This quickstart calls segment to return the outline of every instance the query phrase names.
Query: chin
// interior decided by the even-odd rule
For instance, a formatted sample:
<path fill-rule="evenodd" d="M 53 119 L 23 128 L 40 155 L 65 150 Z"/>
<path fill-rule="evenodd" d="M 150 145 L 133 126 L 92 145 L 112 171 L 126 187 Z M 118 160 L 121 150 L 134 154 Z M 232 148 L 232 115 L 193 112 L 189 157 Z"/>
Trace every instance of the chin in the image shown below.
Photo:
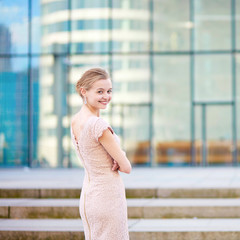
<path fill-rule="evenodd" d="M 106 109 L 108 105 L 104 106 L 101 106 L 100 109 Z"/>

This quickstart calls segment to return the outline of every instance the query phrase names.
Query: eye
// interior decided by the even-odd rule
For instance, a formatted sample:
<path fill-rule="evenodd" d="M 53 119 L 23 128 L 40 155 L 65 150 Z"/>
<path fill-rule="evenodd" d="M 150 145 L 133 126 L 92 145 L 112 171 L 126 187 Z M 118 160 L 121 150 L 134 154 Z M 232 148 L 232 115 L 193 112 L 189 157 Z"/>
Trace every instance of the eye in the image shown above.
<path fill-rule="evenodd" d="M 104 92 L 100 90 L 96 93 L 102 94 Z"/>
<path fill-rule="evenodd" d="M 112 93 L 112 90 L 108 90 L 108 93 Z"/>

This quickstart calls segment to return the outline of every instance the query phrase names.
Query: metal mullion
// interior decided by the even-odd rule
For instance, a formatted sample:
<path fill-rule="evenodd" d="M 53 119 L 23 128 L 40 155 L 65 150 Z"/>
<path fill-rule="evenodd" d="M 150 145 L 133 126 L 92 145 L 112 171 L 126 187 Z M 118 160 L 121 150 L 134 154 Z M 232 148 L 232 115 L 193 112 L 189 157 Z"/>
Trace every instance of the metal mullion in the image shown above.
<path fill-rule="evenodd" d="M 71 102 L 69 101 L 70 95 L 69 97 L 70 89 L 70 73 L 69 75 L 71 64 L 70 65 L 71 59 L 72 40 L 72 9 L 71 0 L 68 0 L 68 9 L 69 13 L 68 20 L 68 27 L 69 41 L 67 49 L 67 57 L 69 60 L 69 64 L 67 64 L 67 77 L 66 82 L 67 82 L 66 86 L 67 94 L 66 93 L 67 102 Z M 70 156 L 71 148 L 71 142 L 70 140 L 68 147 L 68 155 L 67 153 L 68 162 L 67 164 L 68 168 L 72 168 Z M 68 104 L 67 109 L 67 115 L 69 119 L 69 124 L 71 121 L 70 116 L 72 116 L 72 110 Z"/>
<path fill-rule="evenodd" d="M 184 51 L 165 51 L 157 52 L 159 51 L 154 51 L 154 55 L 161 55 L 165 56 L 172 55 L 186 55 L 193 54 L 193 53 L 197 55 L 218 54 L 230 54 L 234 51 L 228 50 L 224 51 Z M 114 51 L 114 55 L 145 55 L 149 53 L 149 51 L 140 51 L 122 52 Z M 99 53 L 93 52 L 76 52 L 71 54 L 76 55 L 82 55 L 80 54 L 87 55 L 94 55 L 98 54 L 101 55 L 105 55 L 109 53 L 110 52 L 97 52 Z M 236 50 L 233 52 L 237 53 L 240 53 L 240 50 Z M 0 54 L 0 56 L 3 55 L 14 55 L 12 54 Z M 47 54 L 42 53 L 42 55 L 43 55 L 52 54 L 50 53 L 45 53 Z M 66 53 L 56 53 L 60 55 Z"/>
<path fill-rule="evenodd" d="M 150 143 L 149 156 L 150 160 L 149 165 L 152 166 L 153 166 L 154 161 L 153 160 L 155 156 L 155 152 L 153 144 L 154 130 L 154 128 L 153 123 L 154 125 L 153 116 L 153 109 L 154 105 L 153 104 L 154 100 L 153 96 L 154 92 L 154 83 L 153 74 L 154 70 L 153 49 L 153 41 L 154 21 L 153 14 L 154 4 L 154 0 L 150 0 L 149 3 L 149 10 L 150 14 L 149 23 L 149 27 L 150 47 L 149 61 L 150 73 L 150 77 L 149 81 L 150 87 L 150 97 L 149 116 L 149 139 Z"/>
<path fill-rule="evenodd" d="M 72 13 L 72 9 L 71 0 L 68 0 L 68 9 L 69 13 L 68 18 L 68 29 L 69 41 L 67 49 L 67 52 L 68 56 L 69 56 L 71 52 L 72 38 L 72 15 L 71 17 Z"/>
<path fill-rule="evenodd" d="M 167 56 L 170 55 L 193 55 L 216 54 L 233 54 L 240 53 L 240 50 L 235 49 L 234 51 L 193 51 L 182 51 L 174 52 L 176 51 L 168 52 L 159 52 L 155 51 L 154 54 L 155 55 Z M 74 52 L 76 53 L 71 53 L 71 55 L 107 55 L 110 53 L 108 52 L 98 52 L 100 53 L 92 52 Z M 114 52 L 114 55 L 145 55 L 150 53 L 146 51 L 147 52 Z M 13 54 L 0 54 L 1 59 L 2 58 L 21 57 L 28 57 L 28 54 L 21 53 L 17 54 L 11 53 Z M 32 56 L 35 57 L 52 55 L 53 53 L 49 52 L 50 53 L 31 53 Z M 65 53 L 54 53 L 57 56 L 64 56 L 67 54 Z"/>
<path fill-rule="evenodd" d="M 31 0 L 28 0 L 28 156 L 27 163 L 28 167 L 31 167 L 32 159 L 32 155 L 33 151 L 32 147 L 33 147 L 32 141 L 33 137 L 33 113 L 32 109 L 34 108 L 32 106 L 33 102 L 32 83 L 32 76 L 31 72 L 32 64 L 32 54 L 31 56 L 32 48 L 32 43 L 31 45 L 32 39 L 32 30 L 31 32 L 32 24 L 32 4 Z"/>
<path fill-rule="evenodd" d="M 121 106 L 121 113 L 122 111 L 121 117 L 122 131 L 122 141 L 123 139 L 122 144 L 125 149 L 125 138 L 126 140 L 125 134 L 126 130 L 125 132 L 125 110 L 126 112 L 124 104 L 120 104 Z"/>
<path fill-rule="evenodd" d="M 108 2 L 109 8 L 108 25 L 109 34 L 108 49 L 108 53 L 111 57 L 110 59 L 109 57 L 109 65 L 110 71 L 111 73 L 112 63 L 112 59 L 111 59 L 113 54 L 113 37 L 112 39 L 113 33 L 113 13 L 112 15 L 113 7 L 112 0 L 109 0 Z"/>
<path fill-rule="evenodd" d="M 20 57 L 21 58 L 25 57 L 29 57 L 29 53 L 19 53 L 17 54 L 0 54 L 0 58 L 15 58 Z M 29 50 L 29 45 L 28 48 Z"/>
<path fill-rule="evenodd" d="M 233 102 L 232 111 L 232 135 L 233 145 L 232 160 L 232 164 L 236 166 L 237 164 L 238 166 L 237 155 L 237 126 L 236 101 L 237 103 L 236 94 L 236 59 L 235 55 L 236 45 L 236 23 L 235 25 L 236 17 L 235 10 L 236 2 L 235 0 L 231 0 L 231 25 L 232 51 L 231 57 L 232 67 L 232 98 Z"/>
<path fill-rule="evenodd" d="M 202 148 L 202 165 L 205 166 L 207 165 L 207 140 L 206 123 L 206 105 L 204 104 L 202 104 L 202 141 L 203 139 Z"/>
<path fill-rule="evenodd" d="M 195 95 L 194 90 L 195 86 L 194 75 L 194 66 L 195 62 L 194 51 L 194 28 L 191 28 L 190 35 L 190 53 L 191 51 L 190 60 L 190 86 L 191 90 L 190 94 L 191 100 L 191 117 L 190 121 L 191 123 L 190 127 L 191 139 L 191 163 L 192 165 L 196 165 L 196 157 L 195 138 L 195 108 L 194 103 Z M 194 0 L 190 0 L 190 23 L 191 21 L 194 27 Z"/>
<path fill-rule="evenodd" d="M 205 104 L 210 105 L 234 105 L 234 101 L 194 101 L 193 104 L 196 105 L 201 105 Z"/>
<path fill-rule="evenodd" d="M 113 23 L 112 6 L 113 8 L 112 0 L 108 0 L 108 6 L 109 10 L 108 23 L 109 39 L 108 42 L 108 54 L 107 52 L 108 57 L 108 61 L 109 73 L 112 78 L 112 84 L 114 84 L 114 78 L 112 77 L 113 69 L 113 42 L 112 38 L 113 32 L 112 34 L 113 29 L 112 27 Z M 110 106 L 110 122 L 112 122 L 112 113 L 113 115 L 112 103 Z"/>

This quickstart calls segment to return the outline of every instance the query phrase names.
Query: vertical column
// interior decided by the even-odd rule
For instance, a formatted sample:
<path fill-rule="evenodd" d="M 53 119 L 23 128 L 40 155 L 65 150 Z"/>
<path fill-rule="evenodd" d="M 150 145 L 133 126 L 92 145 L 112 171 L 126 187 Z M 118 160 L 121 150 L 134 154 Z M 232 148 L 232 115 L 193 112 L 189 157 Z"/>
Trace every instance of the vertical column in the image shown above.
<path fill-rule="evenodd" d="M 32 145 L 33 141 L 33 111 L 32 113 L 33 105 L 33 101 L 32 82 L 32 76 L 31 72 L 32 64 L 32 39 L 32 34 L 31 30 L 32 26 L 32 4 L 31 0 L 28 0 L 28 158 L 27 163 L 28 167 L 31 167 L 32 160 L 33 144 Z"/>
<path fill-rule="evenodd" d="M 72 13 L 71 0 L 68 0 L 68 43 L 67 50 L 68 58 L 71 52 L 72 36 L 72 22 L 71 24 L 72 19 L 71 17 Z"/>
<path fill-rule="evenodd" d="M 69 102 L 70 95 L 69 97 L 70 89 L 70 76 L 69 72 L 71 65 L 71 55 L 72 37 L 72 17 L 71 19 L 72 13 L 72 8 L 71 1 L 73 0 L 68 0 L 68 13 L 69 11 L 68 20 L 68 35 L 69 40 L 67 48 L 67 53 L 66 62 L 67 70 L 66 68 L 67 73 L 67 77 L 66 82 L 67 80 L 66 89 L 66 90 L 67 110 L 67 115 L 69 119 L 69 124 L 70 122 L 70 116 L 72 116 L 72 112 L 70 107 L 69 106 L 70 100 Z M 71 148 L 71 141 L 69 142 L 68 155 L 67 153 L 68 162 L 67 164 L 69 169 L 71 166 L 70 156 Z"/>
<path fill-rule="evenodd" d="M 108 42 L 108 57 L 109 73 L 111 77 L 112 77 L 113 60 L 113 38 L 112 40 L 113 32 L 113 18 L 112 9 L 113 7 L 112 0 L 108 0 L 109 11 L 108 22 L 109 39 Z M 113 107 L 111 103 L 110 108 L 110 121 L 112 124 L 112 119 L 113 109 L 112 109 L 114 106 Z M 113 78 L 112 78 L 112 85 L 114 80 Z"/>
<path fill-rule="evenodd" d="M 154 12 L 153 14 L 154 8 L 154 0 L 150 0 L 149 3 L 149 14 L 150 12 L 149 23 L 150 44 L 149 51 L 150 51 L 149 58 L 150 64 L 149 62 L 150 70 L 150 102 L 149 109 L 150 107 L 149 116 L 149 139 L 150 143 L 149 148 L 149 156 L 150 160 L 149 162 L 150 166 L 153 166 L 155 162 L 153 161 L 154 159 L 154 153 L 155 153 L 153 144 L 154 132 L 154 123 L 153 119 L 154 107 L 154 96 L 153 98 L 154 90 L 154 82 L 153 78 L 154 70 L 154 59 L 153 51 L 154 53 L 153 47 L 154 21 L 153 16 L 154 18 Z"/>
<path fill-rule="evenodd" d="M 192 27 L 190 33 L 190 87 L 191 91 L 190 95 L 191 99 L 191 124 L 190 128 L 191 136 L 191 163 L 192 165 L 196 165 L 196 156 L 195 137 L 195 103 L 194 105 L 195 97 L 194 90 L 195 86 L 194 75 L 194 59 L 195 61 L 194 54 L 194 27 L 195 22 L 194 21 L 194 0 L 190 0 L 190 22 L 192 23 Z"/>
<path fill-rule="evenodd" d="M 202 142 L 203 140 L 202 145 L 202 165 L 205 166 L 207 165 L 207 144 L 206 127 L 206 104 L 203 103 L 202 106 Z"/>
<path fill-rule="evenodd" d="M 66 74 L 63 63 L 63 59 L 61 56 L 54 54 L 54 90 L 55 88 L 54 97 L 54 107 L 55 105 L 54 113 L 57 119 L 56 133 L 57 151 L 57 155 L 58 167 L 62 167 L 63 165 L 64 150 L 63 149 L 63 141 L 62 141 L 64 134 L 62 123 L 62 121 L 64 114 L 64 107 L 66 106 L 63 106 L 65 96 L 63 93 L 63 89 L 66 77 L 68 77 L 64 74 Z"/>
<path fill-rule="evenodd" d="M 236 107 L 237 103 L 236 94 L 236 87 L 237 89 L 236 82 L 236 27 L 235 20 L 236 22 L 235 12 L 236 2 L 235 0 L 231 0 L 231 25 L 232 51 L 231 55 L 232 67 L 232 98 L 233 102 L 232 109 L 232 128 L 233 148 L 233 153 L 232 151 L 233 162 L 232 162 L 235 166 L 238 164 L 237 159 L 237 112 Z"/>

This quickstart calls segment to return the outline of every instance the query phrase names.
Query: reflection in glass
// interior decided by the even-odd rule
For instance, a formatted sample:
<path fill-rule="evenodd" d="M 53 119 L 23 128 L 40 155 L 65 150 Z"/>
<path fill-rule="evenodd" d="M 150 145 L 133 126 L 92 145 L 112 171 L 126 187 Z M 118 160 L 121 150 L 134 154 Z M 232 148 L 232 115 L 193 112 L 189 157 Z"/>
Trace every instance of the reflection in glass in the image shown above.
<path fill-rule="evenodd" d="M 112 73 L 113 83 L 113 88 L 114 92 L 113 101 L 115 103 L 150 103 L 150 77 L 149 60 L 149 56 L 144 56 L 133 55 L 129 56 L 113 56 L 113 69 Z"/>
<path fill-rule="evenodd" d="M 28 53 L 28 20 L 27 22 L 28 16 L 28 0 L 9 1 L 3 0 L 5 1 L 0 1 L 0 14 L 1 18 L 0 23 L 0 53 L 7 54 L 13 53 L 16 54 Z"/>
<path fill-rule="evenodd" d="M 122 116 L 124 116 L 123 123 L 123 145 L 126 152 L 128 158 L 132 163 L 137 164 L 147 164 L 150 160 L 149 156 L 150 152 L 150 130 L 149 125 L 150 127 L 149 116 L 149 106 L 124 106 L 124 112 Z"/>
<path fill-rule="evenodd" d="M 63 53 L 67 54 L 69 52 L 70 36 L 70 25 L 68 23 L 70 16 L 68 9 L 68 1 L 64 0 L 59 0 L 52 2 L 41 2 L 41 16 L 40 14 L 41 20 L 41 52 L 46 53 Z M 61 24 L 65 22 L 67 24 Z"/>
<path fill-rule="evenodd" d="M 65 152 L 64 145 L 63 147 L 65 133 L 65 129 L 68 128 L 66 121 L 68 111 L 67 110 L 67 93 L 66 89 L 68 76 L 68 66 L 67 62 L 66 57 L 56 56 L 49 55 L 41 58 L 39 64 L 40 64 L 39 75 L 39 127 L 38 150 L 38 155 L 39 161 L 51 167 L 67 167 L 68 163 Z"/>
<path fill-rule="evenodd" d="M 58 0 L 56 1 L 51 1 L 44 3 L 42 3 L 42 12 L 44 15 L 53 13 L 58 11 L 67 10 L 68 8 L 68 0 Z"/>
<path fill-rule="evenodd" d="M 27 58 L 12 58 L 11 60 L 7 58 L 2 58 L 0 61 L 0 120 L 0 166 L 27 166 L 28 156 L 28 130 L 29 132 L 28 123 L 28 84 L 27 63 Z M 11 62 L 13 66 L 9 69 L 2 67 Z M 19 68 L 15 68 L 16 65 Z"/>
<path fill-rule="evenodd" d="M 231 68 L 231 60 L 230 55 L 221 55 L 197 55 L 195 58 L 195 100 L 202 101 L 209 101 L 228 100 L 232 100 L 232 91 Z"/>
<path fill-rule="evenodd" d="M 140 0 L 136 1 L 132 0 L 127 0 L 125 1 L 113 1 L 112 22 L 112 37 L 113 43 L 112 41 L 113 52 L 142 52 L 149 51 L 150 42 L 149 23 L 150 18 L 151 14 L 149 8 L 149 0 Z"/>
<path fill-rule="evenodd" d="M 232 164 L 232 125 L 231 127 L 232 121 L 232 113 L 231 115 L 232 110 L 230 106 L 208 106 L 207 109 L 206 119 L 207 129 L 206 128 L 207 134 L 207 160 L 206 158 L 208 164 Z"/>
<path fill-rule="evenodd" d="M 79 5 L 75 5 L 71 13 L 71 53 L 105 53 L 109 51 L 109 46 L 110 34 L 109 27 L 110 29 L 109 22 L 109 11 L 105 11 L 99 6 L 99 2 L 92 1 L 88 4 L 81 4 L 79 0 Z M 55 28 L 59 28 L 61 23 L 63 29 L 69 24 L 66 22 L 58 22 L 53 26 L 48 26 L 53 29 Z M 86 15 L 86 11 L 85 7 L 88 8 Z"/>
<path fill-rule="evenodd" d="M 236 75 L 237 87 L 236 92 L 237 108 L 236 106 L 237 114 L 237 135 L 238 151 L 238 162 L 240 162 L 240 54 L 236 54 Z M 240 7 L 240 4 L 239 5 Z"/>
<path fill-rule="evenodd" d="M 236 47 L 239 51 L 240 47 L 240 0 L 236 0 L 236 19 L 235 17 L 236 21 L 236 29 L 235 27 L 236 31 Z"/>
<path fill-rule="evenodd" d="M 154 23 L 153 21 L 154 29 L 154 35 L 153 42 L 154 42 L 153 46 L 155 51 L 184 51 L 189 50 L 190 46 L 190 30 L 193 26 L 189 19 L 190 17 L 189 8 L 190 10 L 189 4 L 189 0 L 178 1 L 178 0 L 167 1 L 163 0 L 154 0 Z"/>
<path fill-rule="evenodd" d="M 201 165 L 202 161 L 202 150 L 203 146 L 202 142 L 203 138 L 202 129 L 202 107 L 198 105 L 194 107 L 195 124 L 195 136 L 193 148 L 194 148 L 194 154 L 193 152 L 195 158 L 195 162 L 197 165 Z"/>
<path fill-rule="evenodd" d="M 93 8 L 107 8 L 108 6 L 109 1 L 107 0 L 93 0 L 83 1 L 75 0 L 71 0 L 72 2 L 71 1 L 72 7 L 72 9 L 79 8 L 88 8 L 86 9 Z"/>
<path fill-rule="evenodd" d="M 38 155 L 38 140 L 40 139 L 39 134 L 39 129 L 40 131 L 39 124 L 39 100 L 40 102 L 39 93 L 39 67 L 40 63 L 39 58 L 35 57 L 36 58 L 32 58 L 31 78 L 32 86 L 32 103 L 31 101 L 32 107 L 32 145 L 32 158 L 31 167 L 47 167 L 49 166 L 48 162 L 44 162 L 43 159 L 39 158 Z"/>
<path fill-rule="evenodd" d="M 194 1 L 195 12 L 194 10 L 194 17 L 195 41 L 194 45 L 196 50 L 229 50 L 231 47 L 231 0 L 222 0 L 212 1 L 204 0 Z"/>
<path fill-rule="evenodd" d="M 112 0 L 112 4 L 113 8 L 131 9 L 147 9 L 148 7 L 149 1 L 147 0 L 141 0 L 137 1 L 133 0 L 125 0 L 121 1 L 117 0 Z"/>
<path fill-rule="evenodd" d="M 154 70 L 155 68 L 154 77 L 154 133 L 155 155 L 155 162 L 159 163 L 176 164 L 182 164 L 190 162 L 190 107 L 190 95 L 189 64 L 189 56 L 156 56 L 154 59 Z"/>
<path fill-rule="evenodd" d="M 31 27 L 31 48 L 32 53 L 41 53 L 41 15 L 41 9 L 40 0 L 36 0 L 32 1 L 32 10 Z M 56 3 L 55 1 L 54 3 Z"/>

